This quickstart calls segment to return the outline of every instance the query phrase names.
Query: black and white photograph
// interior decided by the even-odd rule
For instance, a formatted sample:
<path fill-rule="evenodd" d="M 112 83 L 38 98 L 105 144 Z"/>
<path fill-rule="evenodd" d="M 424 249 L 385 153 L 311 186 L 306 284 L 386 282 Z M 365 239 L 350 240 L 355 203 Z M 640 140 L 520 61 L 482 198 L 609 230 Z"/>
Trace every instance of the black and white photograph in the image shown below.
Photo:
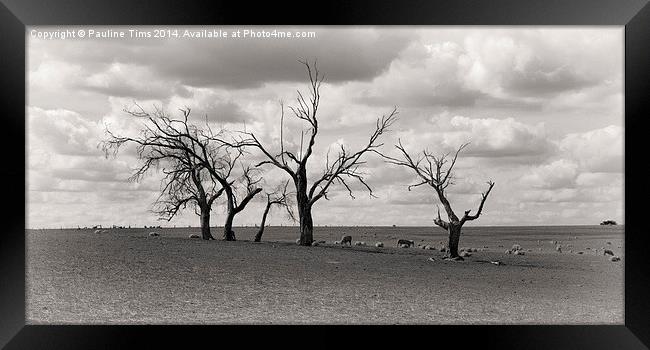
<path fill-rule="evenodd" d="M 624 26 L 402 26 L 360 25 L 330 26 L 230 25 L 208 26 L 39 26 L 26 26 L 25 209 L 25 320 L 28 325 L 266 324 L 587 325 L 625 325 L 624 33 Z"/>

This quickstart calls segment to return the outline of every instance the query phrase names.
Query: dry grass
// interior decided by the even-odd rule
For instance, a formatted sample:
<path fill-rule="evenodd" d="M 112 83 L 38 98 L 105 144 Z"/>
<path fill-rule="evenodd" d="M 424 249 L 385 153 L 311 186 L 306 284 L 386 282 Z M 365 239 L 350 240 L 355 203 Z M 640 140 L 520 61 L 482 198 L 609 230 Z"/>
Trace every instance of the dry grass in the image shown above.
<path fill-rule="evenodd" d="M 27 230 L 27 320 L 33 324 L 109 324 L 292 323 L 357 323 L 498 324 L 527 323 L 562 324 L 622 324 L 623 320 L 623 233 L 620 228 L 526 228 L 518 228 L 469 228 L 461 239 L 461 246 L 484 248 L 462 262 L 442 261 L 443 253 L 431 250 L 395 248 L 396 238 L 410 239 L 438 247 L 445 236 L 431 228 L 317 228 L 316 239 L 336 240 L 345 232 L 372 245 L 377 241 L 385 242 L 386 248 L 326 245 L 315 247 L 301 247 L 292 242 L 296 237 L 295 228 L 272 227 L 267 230 L 264 238 L 278 241 L 257 243 L 241 240 L 253 238 L 255 228 L 238 228 L 238 242 L 208 241 L 187 238 L 195 229 L 157 229 L 161 237 L 148 237 L 149 229 L 117 230 L 95 235 L 92 230 Z M 601 247 L 612 249 L 622 260 L 614 263 L 592 250 Z M 527 255 L 519 256 L 503 254 L 514 243 L 520 244 Z M 562 241 L 565 253 L 556 253 L 551 240 Z M 505 264 L 498 267 L 488 262 L 498 259 Z"/>

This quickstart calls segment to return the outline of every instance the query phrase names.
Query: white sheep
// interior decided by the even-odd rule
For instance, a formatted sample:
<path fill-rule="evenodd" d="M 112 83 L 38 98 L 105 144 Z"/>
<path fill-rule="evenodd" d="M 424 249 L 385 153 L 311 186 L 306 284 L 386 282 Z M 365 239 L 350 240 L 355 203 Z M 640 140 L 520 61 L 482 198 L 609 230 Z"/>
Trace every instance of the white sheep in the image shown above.
<path fill-rule="evenodd" d="M 161 235 L 157 232 L 150 232 L 149 235 L 151 237 L 155 237 Z"/>
<path fill-rule="evenodd" d="M 377 242 L 376 244 L 375 242 L 375 247 L 381 248 L 379 247 L 384 247 L 384 246 L 383 242 Z"/>

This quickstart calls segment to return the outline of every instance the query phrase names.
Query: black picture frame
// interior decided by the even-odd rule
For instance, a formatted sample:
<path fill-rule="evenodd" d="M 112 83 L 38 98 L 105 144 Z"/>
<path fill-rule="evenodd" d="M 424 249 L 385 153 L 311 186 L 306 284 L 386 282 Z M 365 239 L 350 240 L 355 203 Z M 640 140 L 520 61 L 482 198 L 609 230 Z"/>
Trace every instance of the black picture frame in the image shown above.
<path fill-rule="evenodd" d="M 0 345 L 10 349 L 37 348 L 151 348 L 155 344 L 170 345 L 179 339 L 187 348 L 191 342 L 204 341 L 212 347 L 226 345 L 226 340 L 237 330 L 236 347 L 273 342 L 288 345 L 301 334 L 306 336 L 309 345 L 341 345 L 340 335 L 359 340 L 366 346 L 381 345 L 387 338 L 410 339 L 425 346 L 557 349 L 644 349 L 650 345 L 650 262 L 645 253 L 649 237 L 644 216 L 650 187 L 647 180 L 645 141 L 647 137 L 648 101 L 650 97 L 650 7 L 647 0 L 513 0 L 381 1 L 273 2 L 253 3 L 249 1 L 94 1 L 70 0 L 50 1 L 0 0 L 0 76 L 3 126 L 4 164 L 0 173 L 5 194 L 5 229 L 0 235 Z M 19 145 L 25 145 L 26 86 L 25 81 L 25 27 L 32 25 L 101 25 L 252 24 L 285 24 L 464 25 L 602 25 L 625 26 L 625 322 L 622 326 L 593 325 L 589 326 L 433 326 L 409 328 L 399 327 L 351 327 L 332 326 L 322 330 L 311 327 L 259 327 L 252 329 L 222 326 L 25 326 L 25 212 L 26 185 L 25 168 L 27 153 L 19 153 Z"/>

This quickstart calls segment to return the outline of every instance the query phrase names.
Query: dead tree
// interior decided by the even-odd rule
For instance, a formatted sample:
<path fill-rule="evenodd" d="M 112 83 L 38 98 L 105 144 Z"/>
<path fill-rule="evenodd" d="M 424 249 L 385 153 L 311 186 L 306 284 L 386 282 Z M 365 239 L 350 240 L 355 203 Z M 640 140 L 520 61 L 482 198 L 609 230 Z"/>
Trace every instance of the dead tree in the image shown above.
<path fill-rule="evenodd" d="M 261 178 L 255 176 L 255 169 L 248 166 L 242 166 L 242 173 L 238 182 L 241 186 L 234 185 L 237 182 L 230 182 L 228 187 L 225 187 L 225 191 L 227 195 L 227 209 L 226 220 L 224 226 L 224 234 L 223 239 L 229 241 L 235 241 L 236 237 L 232 228 L 234 220 L 236 214 L 240 213 L 246 206 L 263 188 L 256 187 L 261 180 Z M 230 169 L 225 177 L 226 180 L 229 177 L 236 162 L 236 160 L 229 164 Z M 239 192 L 241 192 L 243 198 L 239 200 Z M 238 158 L 243 153 L 239 153 Z M 239 187 L 243 187 L 240 191 Z"/>
<path fill-rule="evenodd" d="M 268 158 L 256 165 L 260 166 L 270 164 L 285 171 L 291 178 L 295 185 L 300 231 L 299 245 L 308 246 L 313 242 L 313 230 L 312 209 L 314 204 L 321 198 L 327 199 L 327 193 L 333 183 L 342 184 L 348 191 L 350 196 L 354 199 L 353 192 L 348 183 L 350 181 L 357 181 L 367 189 L 372 197 L 372 189 L 366 182 L 363 173 L 359 171 L 359 166 L 365 163 L 361 158 L 367 153 L 376 152 L 377 148 L 384 145 L 378 142 L 380 136 L 385 133 L 396 119 L 397 112 L 396 108 L 387 116 L 383 116 L 377 120 L 375 129 L 372 133 L 366 145 L 356 152 L 352 152 L 341 145 L 336 157 L 331 161 L 328 154 L 323 174 L 308 186 L 307 169 L 307 162 L 312 154 L 317 135 L 319 130 L 318 109 L 320 101 L 320 89 L 323 78 L 317 68 L 311 66 L 307 61 L 300 61 L 306 67 L 309 79 L 309 95 L 307 99 L 299 90 L 297 94 L 296 105 L 288 107 L 293 115 L 299 120 L 307 124 L 307 144 L 304 151 L 302 141 L 298 152 L 292 152 L 284 148 L 282 129 L 284 118 L 284 106 L 281 102 L 281 124 L 280 147 L 279 153 L 274 154 L 260 143 L 258 138 L 252 133 L 244 132 L 247 138 L 242 140 L 237 144 L 241 147 L 251 146 L 259 149 Z"/>
<path fill-rule="evenodd" d="M 284 185 L 272 192 L 266 192 L 267 199 L 265 209 L 263 213 L 259 229 L 254 239 L 254 242 L 260 242 L 265 229 L 266 221 L 268 215 L 272 206 L 277 205 L 285 208 L 289 217 L 295 221 L 295 217 L 290 205 L 289 201 L 289 197 L 290 193 L 286 192 L 290 181 L 287 181 Z"/>
<path fill-rule="evenodd" d="M 137 104 L 134 109 L 125 111 L 130 115 L 143 121 L 143 128 L 137 137 L 117 136 L 107 129 L 108 139 L 100 144 L 106 154 L 116 154 L 124 144 L 133 144 L 137 146 L 138 157 L 144 161 L 143 166 L 136 171 L 132 178 L 138 178 L 144 175 L 153 167 L 157 168 L 161 162 L 174 164 L 185 171 L 172 172 L 173 176 L 165 178 L 174 180 L 171 187 L 165 187 L 163 194 L 171 195 L 170 213 L 178 211 L 187 201 L 193 200 L 192 196 L 184 196 L 183 191 L 188 192 L 201 192 L 202 171 L 209 175 L 209 181 L 220 187 L 218 191 L 214 191 L 216 187 L 211 187 L 210 195 L 206 194 L 199 206 L 205 204 L 201 210 L 202 232 L 209 231 L 202 226 L 204 222 L 209 225 L 209 211 L 213 202 L 222 193 L 226 193 L 227 213 L 223 236 L 224 240 L 235 240 L 232 224 L 235 215 L 240 212 L 261 189 L 255 186 L 259 180 L 252 179 L 250 167 L 243 166 L 240 159 L 244 153 L 242 149 L 234 147 L 226 140 L 228 132 L 223 129 L 213 132 L 206 120 L 205 125 L 198 126 L 189 122 L 191 109 L 181 109 L 182 119 L 174 119 L 157 107 L 150 114 Z M 242 165 L 243 174 L 240 179 L 233 180 L 233 171 L 238 165 Z M 240 203 L 237 198 L 237 188 L 245 185 L 245 193 Z M 182 189 L 180 193 L 175 193 L 175 189 Z M 167 212 L 163 203 L 163 213 Z"/>
<path fill-rule="evenodd" d="M 397 159 L 384 155 L 388 162 L 401 166 L 406 167 L 414 171 L 421 182 L 407 187 L 409 191 L 414 187 L 425 185 L 432 187 L 436 193 L 439 200 L 447 213 L 448 221 L 444 221 L 440 216 L 440 212 L 439 208 L 434 223 L 447 231 L 449 235 L 448 242 L 449 253 L 448 257 L 457 260 L 463 260 L 458 253 L 458 245 L 462 227 L 466 222 L 477 219 L 481 214 L 486 200 L 495 183 L 488 180 L 488 189 L 481 194 L 481 201 L 475 215 L 470 215 L 471 210 L 466 210 L 461 218 L 455 214 L 447 198 L 445 191 L 449 185 L 453 185 L 454 176 L 452 171 L 459 154 L 469 143 L 460 146 L 449 163 L 449 159 L 450 153 L 437 157 L 425 149 L 417 159 L 413 159 L 405 149 L 400 140 L 396 146 L 401 153 L 403 159 Z"/>
<path fill-rule="evenodd" d="M 169 221 L 176 216 L 179 211 L 186 208 L 188 204 L 193 206 L 195 212 L 200 218 L 202 238 L 206 240 L 213 240 L 214 238 L 210 231 L 210 215 L 212 206 L 215 200 L 220 197 L 224 190 L 223 188 L 217 189 L 217 183 L 212 179 L 206 184 L 203 177 L 209 175 L 200 167 L 195 166 L 187 167 L 182 163 L 177 163 L 172 166 L 171 170 L 163 169 L 165 176 L 162 181 L 163 187 L 161 193 L 156 202 L 154 212 L 158 214 L 160 218 Z M 189 156 L 187 162 L 191 162 Z"/>

